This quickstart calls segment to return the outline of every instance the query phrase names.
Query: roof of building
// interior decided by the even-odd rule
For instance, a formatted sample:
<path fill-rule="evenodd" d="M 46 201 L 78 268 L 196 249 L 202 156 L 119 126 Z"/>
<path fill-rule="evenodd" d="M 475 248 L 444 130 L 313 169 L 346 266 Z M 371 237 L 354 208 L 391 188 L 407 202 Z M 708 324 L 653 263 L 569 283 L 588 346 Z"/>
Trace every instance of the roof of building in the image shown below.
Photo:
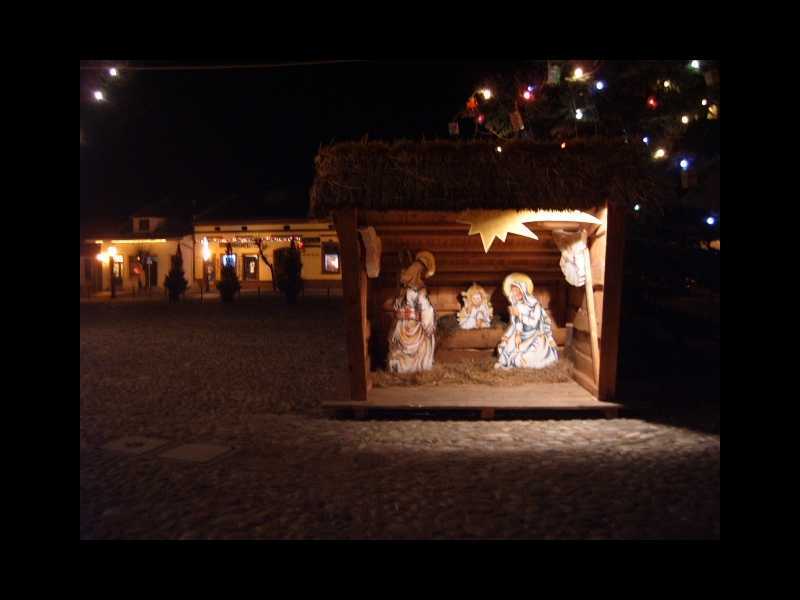
<path fill-rule="evenodd" d="M 98 217 L 81 221 L 80 226 L 80 237 L 82 241 L 88 239 L 101 239 L 105 237 L 110 237 L 118 235 L 124 231 L 126 227 L 130 227 L 130 219 L 125 219 L 109 217 Z"/>
<path fill-rule="evenodd" d="M 183 219 L 189 221 L 191 218 L 193 210 L 191 202 L 179 199 L 172 196 L 165 196 L 160 199 L 147 203 L 133 213 L 130 217 L 157 217 L 170 218 L 179 220 Z"/>
<path fill-rule="evenodd" d="M 304 185 L 298 185 L 268 191 L 262 194 L 236 194 L 225 198 L 201 213 L 195 215 L 194 220 L 195 224 L 207 224 L 225 222 L 255 221 L 274 222 L 284 221 L 289 222 L 304 219 L 308 213 L 308 188 Z"/>
<path fill-rule="evenodd" d="M 472 209 L 583 209 L 601 205 L 609 199 L 630 204 L 646 199 L 657 202 L 664 199 L 674 185 L 663 185 L 663 171 L 655 168 L 654 162 L 643 148 L 616 139 L 596 138 L 591 140 L 569 141 L 564 149 L 557 144 L 524 140 L 484 141 L 370 142 L 345 142 L 322 148 L 316 158 L 316 175 L 311 191 L 311 214 L 321 216 L 338 207 L 353 206 L 375 210 L 441 210 L 458 211 Z"/>

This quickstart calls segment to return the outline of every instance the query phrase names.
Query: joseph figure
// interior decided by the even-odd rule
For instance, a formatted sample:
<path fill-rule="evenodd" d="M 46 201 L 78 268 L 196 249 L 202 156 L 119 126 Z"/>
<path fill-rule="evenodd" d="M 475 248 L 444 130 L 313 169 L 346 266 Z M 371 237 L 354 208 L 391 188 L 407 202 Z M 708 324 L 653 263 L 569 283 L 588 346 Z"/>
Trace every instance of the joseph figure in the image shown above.
<path fill-rule="evenodd" d="M 389 342 L 389 352 L 388 367 L 390 372 L 409 373 L 432 369 L 434 356 L 436 321 L 434 308 L 430 302 L 423 279 L 432 276 L 435 272 L 435 260 L 430 252 L 422 251 L 417 253 L 415 259 L 401 274 L 401 291 L 394 303 L 395 322 Z"/>

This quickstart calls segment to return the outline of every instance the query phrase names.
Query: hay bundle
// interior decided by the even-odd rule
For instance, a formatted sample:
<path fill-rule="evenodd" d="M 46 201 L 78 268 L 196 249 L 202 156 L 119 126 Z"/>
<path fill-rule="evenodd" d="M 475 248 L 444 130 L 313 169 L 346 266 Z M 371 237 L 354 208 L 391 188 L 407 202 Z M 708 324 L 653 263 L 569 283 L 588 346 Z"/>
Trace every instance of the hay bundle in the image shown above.
<path fill-rule="evenodd" d="M 586 209 L 601 205 L 608 199 L 625 203 L 665 200 L 656 191 L 670 188 L 659 184 L 658 173 L 644 148 L 616 140 L 599 139 L 572 141 L 564 151 L 556 144 L 523 140 L 505 141 L 502 153 L 497 153 L 495 142 L 442 140 L 423 142 L 347 142 L 321 148 L 315 160 L 316 170 L 315 180 L 310 193 L 312 214 L 320 217 L 337 208 L 351 206 L 374 210 L 439 210 L 458 211 L 472 209 Z"/>
<path fill-rule="evenodd" d="M 383 371 L 372 372 L 372 383 L 376 387 L 415 386 L 435 386 L 449 384 L 480 384 L 490 386 L 500 385 L 513 386 L 534 383 L 559 383 L 572 381 L 573 364 L 567 358 L 560 358 L 557 363 L 542 369 L 516 369 L 506 370 L 494 368 L 495 358 L 483 358 L 485 359 L 446 364 L 436 363 L 432 370 L 406 374 L 400 374 Z"/>

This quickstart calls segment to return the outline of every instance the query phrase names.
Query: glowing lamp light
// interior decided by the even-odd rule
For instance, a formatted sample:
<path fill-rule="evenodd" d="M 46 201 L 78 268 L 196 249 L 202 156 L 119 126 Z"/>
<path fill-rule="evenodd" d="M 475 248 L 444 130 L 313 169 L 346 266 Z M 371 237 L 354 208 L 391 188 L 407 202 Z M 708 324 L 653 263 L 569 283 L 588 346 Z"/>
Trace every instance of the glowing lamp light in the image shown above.
<path fill-rule="evenodd" d="M 655 157 L 653 158 L 659 159 L 664 158 L 666 155 L 666 151 L 662 148 L 658 148 L 655 152 L 653 156 Z"/>
<path fill-rule="evenodd" d="M 115 246 L 110 246 L 107 250 L 108 255 L 112 257 L 118 256 L 117 255 L 117 250 Z"/>
<path fill-rule="evenodd" d="M 478 116 L 477 120 L 479 124 L 483 124 L 485 120 L 485 118 L 483 114 L 482 114 Z"/>
<path fill-rule="evenodd" d="M 682 115 L 681 120 L 682 123 L 684 124 L 688 124 L 689 122 L 689 117 L 686 115 Z"/>
<path fill-rule="evenodd" d="M 707 225 L 712 226 L 717 222 L 713 216 L 708 216 L 705 221 Z"/>
<path fill-rule="evenodd" d="M 529 92 L 533 92 L 534 88 L 534 86 L 532 85 L 528 85 L 527 87 L 527 91 Z"/>
<path fill-rule="evenodd" d="M 574 70 L 573 74 L 573 78 L 575 79 L 579 79 L 583 77 L 584 73 L 582 68 L 579 67 Z"/>
<path fill-rule="evenodd" d="M 706 106 L 708 103 L 707 99 L 702 99 L 701 101 L 701 105 L 704 106 Z"/>
<path fill-rule="evenodd" d="M 575 118 L 578 120 L 580 120 L 584 117 L 583 112 L 581 109 L 577 109 L 575 113 Z"/>
<path fill-rule="evenodd" d="M 698 60 L 692 60 L 690 64 L 691 68 L 698 70 L 700 67 L 700 61 Z"/>
<path fill-rule="evenodd" d="M 566 147 L 566 142 L 562 142 L 560 147 L 562 148 L 560 149 L 565 149 Z"/>
<path fill-rule="evenodd" d="M 97 260 L 101 262 L 104 262 L 108 260 L 108 254 L 105 252 L 101 252 L 96 255 Z"/>
<path fill-rule="evenodd" d="M 605 87 L 605 82 L 601 81 L 597 81 L 595 85 L 596 89 L 602 91 Z"/>
<path fill-rule="evenodd" d="M 680 164 L 681 168 L 685 171 L 688 169 L 689 165 L 689 161 L 686 159 L 682 159 L 679 164 Z"/>
<path fill-rule="evenodd" d="M 502 147 L 497 145 L 496 150 L 498 153 L 502 153 Z"/>
<path fill-rule="evenodd" d="M 102 91 L 98 90 L 97 90 L 93 92 L 93 96 L 96 101 L 103 101 L 104 99 L 104 95 Z"/>
<path fill-rule="evenodd" d="M 642 138 L 642 142 L 647 145 L 648 143 L 649 145 L 649 137 L 646 136 Z"/>
<path fill-rule="evenodd" d="M 119 74 L 118 70 L 115 68 L 113 67 L 109 69 L 109 75 L 113 77 L 117 77 Z"/>
<path fill-rule="evenodd" d="M 663 83 L 664 88 L 668 88 L 667 89 L 671 87 L 671 81 L 669 80 L 665 80 Z"/>
<path fill-rule="evenodd" d="M 634 205 L 633 209 L 638 212 L 640 209 L 641 208 L 639 204 L 638 203 Z"/>
<path fill-rule="evenodd" d="M 208 261 L 210 259 L 211 255 L 207 238 L 205 236 L 202 241 L 202 256 L 204 261 Z"/>
<path fill-rule="evenodd" d="M 488 88 L 484 88 L 479 92 L 483 95 L 484 99 L 489 100 L 492 96 L 492 91 Z"/>
<path fill-rule="evenodd" d="M 525 90 L 522 95 L 525 100 L 530 100 L 532 96 L 531 92 L 529 90 Z"/>
<path fill-rule="evenodd" d="M 658 105 L 658 103 L 655 97 L 651 96 L 647 99 L 647 103 L 649 107 L 655 109 Z"/>

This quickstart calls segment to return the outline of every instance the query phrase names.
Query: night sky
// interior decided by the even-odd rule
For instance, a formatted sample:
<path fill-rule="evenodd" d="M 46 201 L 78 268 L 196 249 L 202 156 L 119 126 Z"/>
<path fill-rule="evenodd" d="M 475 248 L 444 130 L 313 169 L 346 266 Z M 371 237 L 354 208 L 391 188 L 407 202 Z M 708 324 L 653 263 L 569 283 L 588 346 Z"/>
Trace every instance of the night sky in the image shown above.
<path fill-rule="evenodd" d="M 112 81 L 104 71 L 81 71 L 81 126 L 86 142 L 81 148 L 81 219 L 99 216 L 123 216 L 166 195 L 201 208 L 230 195 L 259 196 L 274 187 L 312 184 L 313 160 L 320 144 L 356 139 L 368 134 L 370 139 L 447 138 L 447 124 L 484 77 L 515 65 L 498 61 L 491 63 L 442 61 L 371 62 L 262 69 L 189 71 L 121 71 L 121 77 Z M 108 102 L 98 103 L 91 100 L 91 91 L 105 82 Z M 229 61 L 221 60 L 204 64 L 229 64 L 293 62 L 289 60 Z M 129 62 L 133 65 L 203 64 L 196 62 Z"/>

